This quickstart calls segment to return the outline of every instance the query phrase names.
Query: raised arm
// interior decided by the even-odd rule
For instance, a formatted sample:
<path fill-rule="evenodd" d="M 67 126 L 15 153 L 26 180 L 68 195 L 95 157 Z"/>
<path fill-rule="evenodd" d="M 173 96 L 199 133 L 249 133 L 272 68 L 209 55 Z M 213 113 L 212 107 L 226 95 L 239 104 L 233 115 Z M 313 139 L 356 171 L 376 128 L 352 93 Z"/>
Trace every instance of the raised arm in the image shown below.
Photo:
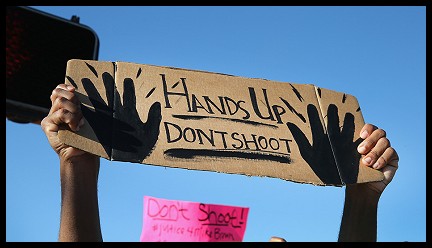
<path fill-rule="evenodd" d="M 54 89 L 50 98 L 52 103 L 49 114 L 41 121 L 41 127 L 45 133 L 51 146 L 58 155 L 60 163 L 61 195 L 61 210 L 60 227 L 58 240 L 67 242 L 88 241 L 102 241 L 102 237 L 100 225 L 97 189 L 100 161 L 99 157 L 75 148 L 66 145 L 61 142 L 57 136 L 59 129 L 63 126 L 76 132 L 83 125 L 82 114 L 80 108 L 80 104 L 74 93 L 74 87 L 61 84 Z"/>
<path fill-rule="evenodd" d="M 363 155 L 363 163 L 376 169 L 381 170 L 384 174 L 384 181 L 365 183 L 347 185 L 345 191 L 345 200 L 343 213 L 338 240 L 340 242 L 349 242 L 362 241 L 373 242 L 377 240 L 377 210 L 380 197 L 385 188 L 392 180 L 398 167 L 399 158 L 397 152 L 391 147 L 390 142 L 386 137 L 386 132 L 370 124 L 366 124 L 362 129 L 359 136 L 365 140 L 358 146 L 358 152 Z"/>

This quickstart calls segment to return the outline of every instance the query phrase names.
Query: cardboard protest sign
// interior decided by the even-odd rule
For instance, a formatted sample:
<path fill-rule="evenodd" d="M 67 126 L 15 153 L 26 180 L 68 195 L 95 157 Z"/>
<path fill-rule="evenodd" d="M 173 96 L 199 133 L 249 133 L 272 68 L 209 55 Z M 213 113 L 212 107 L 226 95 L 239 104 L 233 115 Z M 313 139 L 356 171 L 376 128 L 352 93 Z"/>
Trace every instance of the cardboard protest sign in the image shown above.
<path fill-rule="evenodd" d="M 146 196 L 144 197 L 143 218 L 143 226 L 140 241 L 145 242 L 242 242 L 246 228 L 249 208 L 243 207 L 185 201 L 171 200 Z"/>
<path fill-rule="evenodd" d="M 217 73 L 124 62 L 105 62 L 86 60 L 70 60 L 67 65 L 65 83 L 75 87 L 86 123 L 78 132 L 60 130 L 59 137 L 65 143 L 109 160 L 131 162 L 188 169 L 271 177 L 297 182 L 318 185 L 340 185 L 383 180 L 383 173 L 361 164 L 356 147 L 360 143 L 359 132 L 365 123 L 357 99 L 351 95 L 322 88 L 309 84 L 299 84 L 241 77 Z"/>

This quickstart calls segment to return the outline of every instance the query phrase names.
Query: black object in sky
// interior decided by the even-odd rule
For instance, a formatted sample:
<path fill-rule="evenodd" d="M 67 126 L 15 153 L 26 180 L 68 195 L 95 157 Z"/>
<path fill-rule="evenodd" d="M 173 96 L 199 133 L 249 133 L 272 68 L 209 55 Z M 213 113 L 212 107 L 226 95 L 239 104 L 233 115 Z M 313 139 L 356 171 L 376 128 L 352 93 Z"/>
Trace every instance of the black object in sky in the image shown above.
<path fill-rule="evenodd" d="M 48 113 L 51 106 L 50 96 L 53 89 L 59 84 L 64 82 L 67 62 L 71 59 L 79 59 L 98 60 L 99 39 L 96 33 L 89 27 L 79 23 L 79 17 L 73 15 L 70 20 L 59 17 L 30 7 L 14 6 L 7 6 L 6 17 L 6 116 L 9 120 L 20 123 L 39 123 Z"/>

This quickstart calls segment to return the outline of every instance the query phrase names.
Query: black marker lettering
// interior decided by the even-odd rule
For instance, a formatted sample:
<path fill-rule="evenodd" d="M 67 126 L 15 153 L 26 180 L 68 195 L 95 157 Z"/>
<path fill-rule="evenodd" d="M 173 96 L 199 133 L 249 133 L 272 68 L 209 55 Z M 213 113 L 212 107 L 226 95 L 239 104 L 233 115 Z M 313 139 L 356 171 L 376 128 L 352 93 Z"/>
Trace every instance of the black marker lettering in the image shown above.
<path fill-rule="evenodd" d="M 254 140 L 247 140 L 244 134 L 242 134 L 242 138 L 243 137 L 246 148 L 246 149 L 250 149 L 249 145 L 247 144 L 250 143 L 251 143 L 255 145 L 257 151 L 258 150 L 259 150 L 258 144 L 257 143 L 256 136 L 255 134 L 251 134 L 251 135 L 253 139 Z"/>
<path fill-rule="evenodd" d="M 164 122 L 165 130 L 166 130 L 167 142 L 170 143 L 176 142 L 180 140 L 182 136 L 182 131 L 181 127 L 175 124 L 167 122 Z M 171 139 L 171 134 L 169 126 L 171 126 L 175 128 L 178 132 L 178 134 L 177 138 L 173 139 Z"/>
<path fill-rule="evenodd" d="M 194 129 L 190 128 L 191 127 L 187 127 L 184 129 L 183 136 L 184 140 L 190 143 L 195 142 L 196 138 L 196 135 Z M 188 138 L 187 134 L 188 130 L 191 135 L 190 134 L 190 138 Z"/>
<path fill-rule="evenodd" d="M 198 112 L 198 108 L 203 109 L 208 113 L 210 113 L 201 103 L 197 98 L 194 93 L 193 95 L 192 93 L 192 112 Z"/>
<path fill-rule="evenodd" d="M 214 110 L 213 112 L 211 105 L 218 110 L 220 114 L 226 115 L 225 105 L 222 96 L 218 96 L 220 104 L 221 105 L 220 108 L 211 100 L 210 101 L 209 96 L 203 96 L 204 99 L 207 105 L 208 109 L 208 113 L 214 114 Z"/>
<path fill-rule="evenodd" d="M 258 143 L 262 149 L 265 149 L 263 150 L 267 149 L 268 145 L 267 140 L 264 136 L 259 136 L 258 141 Z M 273 139 L 272 137 L 271 139 Z M 262 142 L 263 140 L 264 142 Z M 262 144 L 264 143 L 264 145 Z"/>
<path fill-rule="evenodd" d="M 225 136 L 227 133 L 228 132 L 218 131 L 213 131 L 216 133 L 221 134 L 221 139 L 222 137 L 224 147 L 225 149 L 227 148 L 227 144 L 226 141 Z"/>
<path fill-rule="evenodd" d="M 287 142 L 292 142 L 292 140 L 290 140 L 281 138 L 278 140 L 284 141 L 286 145 L 287 151 L 289 153 L 291 153 L 289 143 Z"/>
<path fill-rule="evenodd" d="M 234 131 L 231 135 L 232 139 L 233 139 L 239 142 L 241 144 L 239 145 L 232 144 L 232 147 L 237 149 L 241 149 L 243 147 L 243 143 L 241 139 L 235 137 L 235 136 L 239 136 L 239 133 L 235 132 Z"/>
<path fill-rule="evenodd" d="M 175 95 L 182 96 L 186 97 L 186 99 L 188 107 L 188 112 L 192 112 L 190 102 L 189 96 L 185 80 L 187 79 L 183 78 L 179 78 L 181 79 L 184 90 L 184 92 L 169 92 L 168 89 L 166 81 L 165 74 L 160 74 L 162 78 L 163 88 L 165 100 L 165 108 L 172 108 L 168 97 L 170 95 Z"/>
<path fill-rule="evenodd" d="M 241 109 L 245 114 L 244 118 L 243 116 L 242 118 L 245 120 L 249 119 L 250 117 L 250 115 L 248 111 L 239 104 L 244 103 L 246 102 L 241 100 L 239 102 L 238 100 L 238 105 L 239 109 Z"/>
<path fill-rule="evenodd" d="M 262 89 L 266 106 L 267 108 L 268 116 L 266 117 L 264 117 L 259 109 L 257 100 L 254 88 L 252 87 L 248 87 L 250 95 L 251 102 L 256 115 L 262 119 L 269 119 L 273 121 L 274 119 L 274 118 L 268 99 L 266 89 Z"/>
<path fill-rule="evenodd" d="M 200 129 L 196 129 L 199 140 L 200 141 L 199 144 L 204 144 L 203 141 L 202 136 L 206 137 L 206 138 L 212 146 L 215 146 L 214 136 L 213 134 L 213 130 L 211 129 L 209 129 L 210 133 L 210 137 L 204 133 L 204 131 Z"/>
<path fill-rule="evenodd" d="M 282 106 L 277 105 L 273 105 L 272 107 L 273 111 L 275 114 L 277 121 L 278 124 L 282 124 L 283 123 L 281 119 L 281 115 L 282 115 L 287 112 L 286 111 Z"/>

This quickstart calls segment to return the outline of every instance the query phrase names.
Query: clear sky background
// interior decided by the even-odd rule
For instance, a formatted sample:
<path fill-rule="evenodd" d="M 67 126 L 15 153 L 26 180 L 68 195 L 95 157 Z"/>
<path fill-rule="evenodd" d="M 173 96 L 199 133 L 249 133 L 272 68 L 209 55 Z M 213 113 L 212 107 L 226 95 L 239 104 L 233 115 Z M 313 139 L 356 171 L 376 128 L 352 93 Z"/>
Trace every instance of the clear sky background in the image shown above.
<path fill-rule="evenodd" d="M 379 203 L 378 214 L 378 241 L 426 241 L 426 6 L 318 7 L 240 7 L 158 7 L 143 6 L 139 7 L 35 6 L 40 10 L 68 19 L 73 15 L 80 16 L 80 22 L 92 28 L 100 39 L 99 61 L 119 61 L 194 69 L 252 78 L 263 78 L 277 81 L 309 84 L 355 95 L 359 101 L 365 121 L 383 128 L 400 157 L 399 169 L 394 179 L 384 192 Z M 316 186 L 269 178 L 216 173 L 112 161 L 101 159 L 99 183 L 99 203 L 102 232 L 105 241 L 139 241 L 142 225 L 143 196 L 147 195 L 161 198 L 248 207 L 250 211 L 244 241 L 268 241 L 271 236 L 280 236 L 289 241 L 337 241 L 344 200 L 344 187 Z M 56 241 L 58 236 L 60 211 L 60 194 L 59 161 L 39 125 L 14 123 L 6 119 L 6 241 Z"/>

